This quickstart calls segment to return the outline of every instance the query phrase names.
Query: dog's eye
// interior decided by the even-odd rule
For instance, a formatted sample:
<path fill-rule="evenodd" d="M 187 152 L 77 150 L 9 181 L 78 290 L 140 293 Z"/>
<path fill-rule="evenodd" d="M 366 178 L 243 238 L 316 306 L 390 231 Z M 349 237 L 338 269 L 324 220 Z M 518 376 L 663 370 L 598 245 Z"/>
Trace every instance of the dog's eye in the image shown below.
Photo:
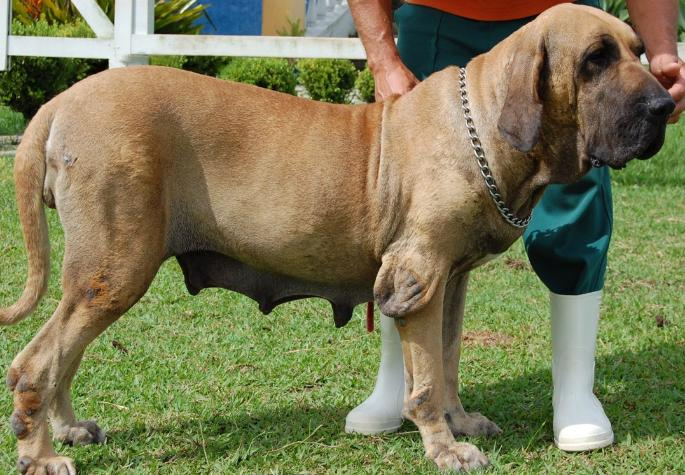
<path fill-rule="evenodd" d="M 581 72 L 587 79 L 597 76 L 607 69 L 617 58 L 617 49 L 611 44 L 607 44 L 605 42 L 601 46 L 599 45 L 586 53 L 583 59 Z"/>
<path fill-rule="evenodd" d="M 602 69 L 606 68 L 609 64 L 610 58 L 605 48 L 601 48 L 590 53 L 586 58 L 586 65 L 597 68 Z"/>
<path fill-rule="evenodd" d="M 603 35 L 594 45 L 587 50 L 583 58 L 582 65 L 582 73 L 587 77 L 592 77 L 598 75 L 606 69 L 619 58 L 619 50 L 616 41 L 611 37 L 607 35 Z"/>

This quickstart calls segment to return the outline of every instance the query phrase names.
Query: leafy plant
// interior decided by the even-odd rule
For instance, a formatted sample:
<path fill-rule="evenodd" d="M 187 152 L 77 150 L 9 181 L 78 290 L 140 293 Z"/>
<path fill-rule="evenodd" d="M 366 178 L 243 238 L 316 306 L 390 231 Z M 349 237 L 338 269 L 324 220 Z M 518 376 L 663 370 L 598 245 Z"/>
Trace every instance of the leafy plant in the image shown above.
<path fill-rule="evenodd" d="M 209 19 L 206 11 L 208 5 L 198 4 L 198 0 L 155 0 L 155 25 L 154 29 L 156 33 L 177 34 L 198 34 L 204 26 L 197 21 L 204 16 Z M 83 19 L 71 0 L 13 0 L 13 17 L 23 24 L 27 25 L 40 18 L 44 18 L 49 24 L 55 23 L 62 24 Z M 113 20 L 115 0 L 97 0 L 98 4 L 109 17 Z"/>
<path fill-rule="evenodd" d="M 601 6 L 604 10 L 625 22 L 631 23 L 625 0 L 601 0 Z M 683 12 L 685 11 L 685 0 L 679 0 L 678 32 L 678 41 L 685 41 L 685 16 Z"/>
<path fill-rule="evenodd" d="M 290 94 L 295 94 L 296 81 L 292 67 L 288 60 L 279 58 L 235 58 L 221 70 L 218 77 L 222 79 L 246 83 Z"/>
<path fill-rule="evenodd" d="M 623 21 L 628 21 L 629 16 L 625 0 L 602 0 L 601 5 L 602 9 L 620 19 Z"/>
<path fill-rule="evenodd" d="M 328 102 L 339 103 L 344 103 L 349 102 L 349 97 L 355 82 L 357 72 L 352 62 L 348 60 L 332 59 L 302 59 L 297 62 L 296 67 L 299 72 L 299 81 L 306 89 L 312 99 Z"/>
<path fill-rule="evenodd" d="M 211 21 L 206 12 L 208 5 L 197 4 L 197 0 L 156 0 L 155 5 L 155 33 L 166 34 L 199 34 L 204 26 L 197 21 L 204 16 Z"/>
<path fill-rule="evenodd" d="M 76 82 L 84 78 L 88 74 L 106 68 L 106 61 L 65 58 L 22 57 L 13 57 L 11 61 L 11 67 L 9 71 L 0 73 L 0 102 L 23 114 L 27 118 L 32 117 L 41 105 Z M 85 23 L 79 22 L 64 25 L 50 24 L 43 18 L 28 25 L 24 25 L 18 21 L 12 22 L 12 34 L 28 36 L 93 37 L 92 33 Z"/>
<path fill-rule="evenodd" d="M 13 0 L 12 4 L 13 12 L 13 18 L 26 25 L 40 18 L 44 18 L 49 23 L 65 23 L 74 20 L 79 17 L 77 10 L 70 0 Z"/>
<path fill-rule="evenodd" d="M 368 67 L 359 72 L 357 77 L 355 81 L 355 87 L 358 93 L 361 100 L 368 103 L 371 103 L 375 101 L 375 84 L 374 79 L 372 73 Z"/>
<path fill-rule="evenodd" d="M 301 37 L 305 35 L 305 29 L 301 23 L 301 21 L 299 18 L 293 21 L 289 17 L 286 19 L 288 26 L 281 29 L 277 30 L 277 34 L 280 36 L 297 37 Z"/>

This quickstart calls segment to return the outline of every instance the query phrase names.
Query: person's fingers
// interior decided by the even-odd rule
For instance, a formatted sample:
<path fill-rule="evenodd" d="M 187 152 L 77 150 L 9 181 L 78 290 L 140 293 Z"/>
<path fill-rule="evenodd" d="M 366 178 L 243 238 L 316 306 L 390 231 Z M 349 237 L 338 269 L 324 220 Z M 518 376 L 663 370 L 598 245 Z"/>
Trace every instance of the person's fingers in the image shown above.
<path fill-rule="evenodd" d="M 685 65 L 681 59 L 674 55 L 668 54 L 663 54 L 653 57 L 650 63 L 650 70 L 655 77 L 667 90 L 677 105 L 668 120 L 668 123 L 677 123 L 681 114 L 685 109 Z"/>
<path fill-rule="evenodd" d="M 376 84 L 376 100 L 380 101 L 384 100 L 393 95 L 401 95 L 411 90 L 420 81 L 403 65 L 389 70 L 384 71 L 377 73 Z"/>
<path fill-rule="evenodd" d="M 681 64 L 672 76 L 670 76 L 673 82 L 668 88 L 668 92 L 676 103 L 676 106 L 669 119 L 669 123 L 674 123 L 678 121 L 680 115 L 685 109 L 685 65 Z"/>
<path fill-rule="evenodd" d="M 682 65 L 675 61 L 673 62 L 669 62 L 658 66 L 659 71 L 655 71 L 655 73 L 662 74 L 669 77 L 676 77 L 679 73 L 681 66 Z"/>

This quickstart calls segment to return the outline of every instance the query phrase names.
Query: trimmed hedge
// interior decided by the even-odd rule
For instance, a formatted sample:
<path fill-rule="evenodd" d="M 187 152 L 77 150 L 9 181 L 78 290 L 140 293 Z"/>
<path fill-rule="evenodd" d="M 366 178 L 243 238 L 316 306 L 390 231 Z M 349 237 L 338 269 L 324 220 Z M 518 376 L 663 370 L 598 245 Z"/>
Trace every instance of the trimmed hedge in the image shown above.
<path fill-rule="evenodd" d="M 288 60 L 279 58 L 234 58 L 230 63 L 220 70 L 218 77 L 222 79 L 250 84 L 294 95 L 295 93 L 296 81 L 291 64 Z"/>
<path fill-rule="evenodd" d="M 223 57 L 207 56 L 166 56 L 150 56 L 150 65 L 164 66 L 182 69 L 210 76 L 217 76 L 222 67 L 231 59 Z"/>
<path fill-rule="evenodd" d="M 359 95 L 360 100 L 369 103 L 375 102 L 375 84 L 374 79 L 372 73 L 368 67 L 360 71 L 355 82 L 355 87 Z"/>
<path fill-rule="evenodd" d="M 348 103 L 350 100 L 350 94 L 354 86 L 357 72 L 352 62 L 348 60 L 330 59 L 301 59 L 296 63 L 296 67 L 299 72 L 299 81 L 306 89 L 312 99 L 328 102 L 337 103 Z"/>
<path fill-rule="evenodd" d="M 42 105 L 61 92 L 88 75 L 107 68 L 107 60 L 95 60 L 63 58 L 28 57 L 12 57 L 11 62 L 11 69 L 6 72 L 0 72 L 0 102 L 23 114 L 25 118 L 30 119 Z M 46 20 L 42 19 L 26 26 L 16 20 L 12 24 L 12 34 L 27 36 L 80 37 L 94 37 L 93 33 L 87 25 L 83 22 L 61 25 L 50 25 Z"/>

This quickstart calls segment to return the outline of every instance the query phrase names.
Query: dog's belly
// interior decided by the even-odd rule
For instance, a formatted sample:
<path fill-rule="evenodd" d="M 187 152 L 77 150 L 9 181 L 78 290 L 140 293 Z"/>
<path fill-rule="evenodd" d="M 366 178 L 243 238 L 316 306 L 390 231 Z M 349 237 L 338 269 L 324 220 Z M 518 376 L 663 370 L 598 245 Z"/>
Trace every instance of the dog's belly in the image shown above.
<path fill-rule="evenodd" d="M 339 285 L 311 282 L 281 274 L 260 270 L 219 253 L 204 251 L 196 251 L 178 255 L 177 258 L 184 274 L 185 282 L 189 292 L 194 295 L 204 288 L 215 287 L 228 289 L 244 294 L 257 302 L 261 311 L 267 315 L 278 304 L 302 298 L 313 297 L 323 298 L 331 302 L 336 326 L 341 327 L 350 320 L 354 307 L 360 303 L 373 300 L 372 285 Z"/>

